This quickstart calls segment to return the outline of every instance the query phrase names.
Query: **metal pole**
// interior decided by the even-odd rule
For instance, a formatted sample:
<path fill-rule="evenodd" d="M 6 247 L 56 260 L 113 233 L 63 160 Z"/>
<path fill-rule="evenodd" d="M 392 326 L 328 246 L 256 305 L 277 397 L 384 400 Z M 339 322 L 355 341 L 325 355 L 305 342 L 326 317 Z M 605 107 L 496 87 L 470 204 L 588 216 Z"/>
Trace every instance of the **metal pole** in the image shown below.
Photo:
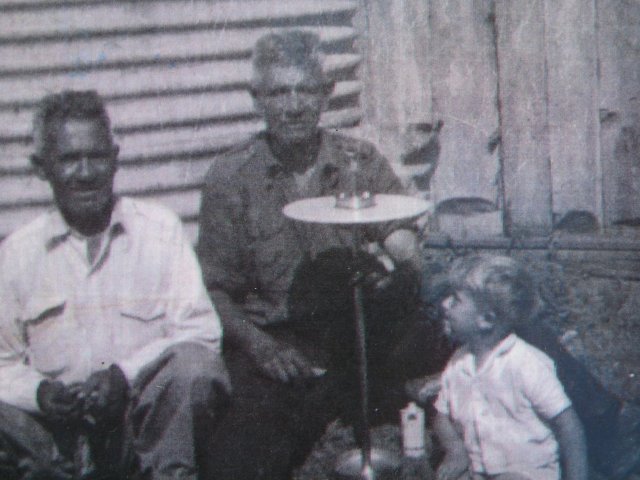
<path fill-rule="evenodd" d="M 363 301 L 363 295 L 360 276 L 362 272 L 358 270 L 355 274 L 354 290 L 353 294 L 356 328 L 356 333 L 357 349 L 359 365 L 359 379 L 361 410 L 361 416 L 363 432 L 361 449 L 362 455 L 362 479 L 373 479 L 373 470 L 371 466 L 371 445 L 369 419 L 368 415 L 369 405 L 368 378 L 366 344 L 365 319 Z M 359 229 L 355 225 L 353 237 L 353 249 L 354 259 L 357 269 L 357 258 L 359 243 Z"/>

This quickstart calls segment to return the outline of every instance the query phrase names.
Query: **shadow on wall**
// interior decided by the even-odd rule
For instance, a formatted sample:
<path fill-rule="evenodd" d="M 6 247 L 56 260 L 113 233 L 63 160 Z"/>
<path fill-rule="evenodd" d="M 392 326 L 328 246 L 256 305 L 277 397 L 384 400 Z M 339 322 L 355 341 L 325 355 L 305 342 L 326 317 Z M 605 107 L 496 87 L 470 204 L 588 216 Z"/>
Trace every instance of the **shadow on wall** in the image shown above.
<path fill-rule="evenodd" d="M 439 133 L 444 123 L 440 120 L 434 124 L 426 122 L 409 123 L 405 128 L 402 141 L 404 149 L 400 156 L 400 170 L 411 193 L 424 198 L 429 198 L 431 187 L 431 180 L 438 164 L 441 148 L 439 138 Z"/>
<path fill-rule="evenodd" d="M 596 217 L 592 212 L 580 210 L 571 210 L 558 219 L 554 218 L 554 223 L 553 230 L 555 231 L 573 234 L 580 234 L 597 233 L 600 228 L 599 223 Z M 557 217 L 555 213 L 553 217 Z"/>

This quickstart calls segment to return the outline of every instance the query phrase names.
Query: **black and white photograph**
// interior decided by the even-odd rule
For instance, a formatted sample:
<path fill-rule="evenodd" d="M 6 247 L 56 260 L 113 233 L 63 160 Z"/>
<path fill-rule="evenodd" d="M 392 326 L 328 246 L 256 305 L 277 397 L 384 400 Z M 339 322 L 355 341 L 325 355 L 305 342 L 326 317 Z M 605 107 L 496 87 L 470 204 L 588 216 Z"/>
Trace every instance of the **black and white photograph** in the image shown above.
<path fill-rule="evenodd" d="M 0 480 L 640 480 L 640 0 L 0 0 Z"/>

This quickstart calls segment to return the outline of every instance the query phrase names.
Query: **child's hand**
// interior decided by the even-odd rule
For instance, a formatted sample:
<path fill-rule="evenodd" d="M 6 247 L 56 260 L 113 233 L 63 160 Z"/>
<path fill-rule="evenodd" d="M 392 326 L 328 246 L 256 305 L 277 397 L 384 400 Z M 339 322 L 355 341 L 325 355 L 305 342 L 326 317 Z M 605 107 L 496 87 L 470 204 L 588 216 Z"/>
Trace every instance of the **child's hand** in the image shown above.
<path fill-rule="evenodd" d="M 469 465 L 469 461 L 466 453 L 461 452 L 451 453 L 446 454 L 442 462 L 437 471 L 436 476 L 437 480 L 457 480 L 468 471 Z"/>
<path fill-rule="evenodd" d="M 422 406 L 426 405 L 438 395 L 441 387 L 440 374 L 437 374 L 410 380 L 405 383 L 405 391 L 409 398 Z"/>

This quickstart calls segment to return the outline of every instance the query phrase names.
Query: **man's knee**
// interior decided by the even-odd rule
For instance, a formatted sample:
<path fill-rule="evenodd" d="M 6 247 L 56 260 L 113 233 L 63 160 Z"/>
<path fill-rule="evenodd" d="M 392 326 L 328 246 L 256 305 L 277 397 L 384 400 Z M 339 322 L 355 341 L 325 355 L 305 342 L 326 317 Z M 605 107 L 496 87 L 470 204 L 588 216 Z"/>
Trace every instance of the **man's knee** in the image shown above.
<path fill-rule="evenodd" d="M 182 343 L 172 346 L 168 351 L 172 354 L 172 359 L 168 365 L 172 382 L 176 387 L 189 394 L 192 404 L 197 407 L 208 406 L 227 403 L 230 392 L 230 384 L 227 371 L 221 356 L 213 352 L 206 347 L 195 343 Z"/>

